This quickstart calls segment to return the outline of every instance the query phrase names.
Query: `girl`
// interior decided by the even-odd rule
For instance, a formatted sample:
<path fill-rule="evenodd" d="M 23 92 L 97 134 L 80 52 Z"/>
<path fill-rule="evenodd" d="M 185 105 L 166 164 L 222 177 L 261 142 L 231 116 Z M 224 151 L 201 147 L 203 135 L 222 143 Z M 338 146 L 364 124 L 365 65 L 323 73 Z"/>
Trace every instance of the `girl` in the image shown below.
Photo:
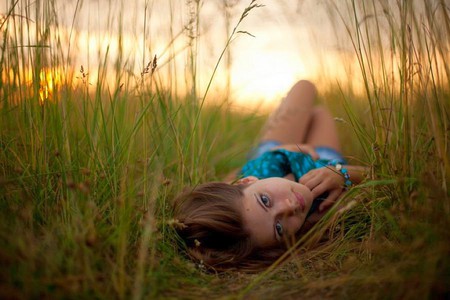
<path fill-rule="evenodd" d="M 216 182 L 203 184 L 184 192 L 175 199 L 174 218 L 178 221 L 177 232 L 185 244 L 189 256 L 216 270 L 233 269 L 256 269 L 268 266 L 284 253 L 292 243 L 322 217 L 346 189 L 362 180 L 364 168 L 357 166 L 348 166 L 340 151 L 340 144 L 333 118 L 325 108 L 314 106 L 316 90 L 313 84 L 307 81 L 300 81 L 294 85 L 276 111 L 269 119 L 264 129 L 259 145 L 252 153 L 250 159 L 242 169 L 236 181 L 232 183 Z"/>

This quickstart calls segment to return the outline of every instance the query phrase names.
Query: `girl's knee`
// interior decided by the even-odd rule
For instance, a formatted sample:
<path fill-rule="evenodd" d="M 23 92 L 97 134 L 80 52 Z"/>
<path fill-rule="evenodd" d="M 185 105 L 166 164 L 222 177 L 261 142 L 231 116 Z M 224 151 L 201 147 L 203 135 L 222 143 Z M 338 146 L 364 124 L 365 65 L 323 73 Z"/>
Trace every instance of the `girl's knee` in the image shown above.
<path fill-rule="evenodd" d="M 300 107 L 304 110 L 307 109 L 312 109 L 314 105 L 316 96 L 316 89 L 313 83 L 309 81 L 305 80 L 301 80 L 294 84 L 286 97 L 285 102 L 289 103 L 293 107 Z"/>
<path fill-rule="evenodd" d="M 332 118 L 332 115 L 328 108 L 322 105 L 319 105 L 314 107 L 312 112 L 313 116 L 321 119 L 324 118 Z"/>
<path fill-rule="evenodd" d="M 296 82 L 292 88 L 292 90 L 299 90 L 303 92 L 311 92 L 315 94 L 316 93 L 316 89 L 315 85 L 311 82 L 307 80 L 301 80 L 297 82 Z"/>

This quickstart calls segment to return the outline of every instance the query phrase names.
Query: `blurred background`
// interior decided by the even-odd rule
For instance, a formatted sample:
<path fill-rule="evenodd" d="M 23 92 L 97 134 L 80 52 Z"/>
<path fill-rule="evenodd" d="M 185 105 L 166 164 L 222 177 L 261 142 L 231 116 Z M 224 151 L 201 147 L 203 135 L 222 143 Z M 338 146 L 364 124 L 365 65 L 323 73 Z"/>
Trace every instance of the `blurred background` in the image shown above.
<path fill-rule="evenodd" d="M 279 0 L 275 1 L 265 0 L 254 3 L 262 7 L 255 7 L 240 23 L 227 47 L 227 42 L 244 11 L 251 1 L 227 0 L 166 0 L 117 1 L 97 0 L 79 1 L 71 0 L 35 1 L 6 1 L 0 3 L 0 10 L 5 18 L 11 11 L 17 17 L 9 19 L 2 27 L 23 36 L 24 45 L 16 45 L 31 54 L 38 47 L 42 47 L 42 54 L 48 65 L 52 64 L 52 74 L 40 75 L 56 81 L 76 81 L 81 73 L 88 74 L 90 84 L 95 85 L 99 78 L 107 81 L 112 90 L 117 86 L 130 86 L 141 80 L 145 69 L 157 56 L 157 68 L 154 75 L 161 85 L 180 96 L 194 89 L 197 96 L 202 96 L 210 81 L 217 63 L 218 67 L 211 85 L 212 94 L 206 101 L 226 99 L 241 107 L 270 107 L 285 94 L 288 88 L 298 79 L 312 79 L 321 91 L 332 86 L 348 87 L 357 93 L 362 93 L 364 86 L 357 57 L 346 24 L 351 27 L 354 22 L 353 6 L 367 15 L 357 22 L 361 25 L 376 21 L 382 43 L 377 46 L 389 48 L 392 25 L 389 21 L 399 19 L 399 11 L 394 1 L 380 1 L 364 4 L 351 1 Z M 426 16 L 426 9 L 421 1 L 411 1 L 411 6 L 422 19 Z M 102 66 L 122 66 L 115 72 L 108 72 L 106 78 L 100 74 Z M 438 6 L 442 1 L 432 0 L 425 5 L 432 9 Z M 22 63 L 24 68 L 29 68 L 30 61 Z M 10 30 L 22 23 L 19 31 Z M 385 14 L 386 18 L 373 16 Z"/>

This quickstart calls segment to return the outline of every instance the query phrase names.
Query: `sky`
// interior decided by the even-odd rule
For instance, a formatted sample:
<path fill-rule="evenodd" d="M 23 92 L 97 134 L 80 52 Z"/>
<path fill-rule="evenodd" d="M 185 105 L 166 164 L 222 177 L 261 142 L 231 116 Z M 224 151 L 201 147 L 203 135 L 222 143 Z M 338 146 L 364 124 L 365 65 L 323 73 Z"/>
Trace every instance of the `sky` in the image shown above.
<path fill-rule="evenodd" d="M 197 92 L 200 99 L 211 81 L 211 91 L 208 95 L 208 102 L 224 94 L 229 81 L 230 96 L 238 105 L 247 106 L 276 103 L 288 90 L 291 85 L 301 79 L 310 79 L 320 88 L 338 82 L 345 85 L 350 81 L 354 89 L 362 88 L 361 81 L 354 75 L 358 67 L 353 49 L 343 24 L 338 17 L 337 10 L 349 21 L 347 1 L 315 0 L 262 0 L 254 2 L 262 6 L 252 9 L 239 25 L 237 31 L 246 32 L 235 34 L 224 55 L 220 60 L 230 34 L 251 0 L 114 0 L 47 0 L 43 1 L 19 0 L 16 9 L 31 20 L 36 18 L 36 6 L 40 4 L 41 13 L 54 14 L 58 25 L 58 33 L 51 37 L 49 43 L 60 41 L 65 64 L 63 73 L 73 72 L 75 77 L 82 65 L 93 84 L 104 61 L 108 61 L 108 81 L 111 86 L 122 84 L 124 74 L 132 75 L 135 83 L 149 78 L 148 74 L 141 78 L 141 73 L 156 54 L 159 63 L 153 78 L 168 84 L 174 93 L 182 94 L 192 83 L 194 69 Z M 124 67 L 120 79 L 112 69 L 119 58 Z M 0 5 L 0 12 L 6 14 L 14 1 L 3 1 Z M 223 7 L 228 2 L 228 9 Z"/>
<path fill-rule="evenodd" d="M 229 79 L 233 98 L 238 102 L 249 103 L 270 102 L 283 96 L 294 82 L 301 79 L 317 79 L 320 73 L 319 66 L 320 54 L 335 52 L 332 39 L 328 37 L 332 34 L 326 21 L 327 4 L 320 1 L 297 1 L 267 0 L 256 2 L 262 6 L 250 11 L 236 30 L 248 32 L 250 34 L 236 34 L 228 49 L 231 61 L 227 67 L 226 58 L 221 60 L 212 82 L 212 87 L 221 90 Z M 186 32 L 177 38 L 171 49 L 165 51 L 170 43 L 170 37 L 179 34 L 189 23 L 190 16 L 195 14 L 195 1 L 178 0 L 168 1 L 136 1 L 131 7 L 125 3 L 110 5 L 109 1 L 91 1 L 83 2 L 76 25 L 80 35 L 79 49 L 95 49 L 100 40 L 118 31 L 114 28 L 117 23 L 123 24 L 126 52 L 138 59 L 133 72 L 137 73 L 156 54 L 161 66 L 172 57 L 170 50 L 177 53 L 176 78 L 188 77 L 184 71 L 189 53 L 180 49 L 185 49 L 189 41 Z M 212 77 L 213 71 L 226 44 L 227 34 L 223 0 L 207 0 L 201 2 L 199 24 L 197 29 L 193 29 L 199 37 L 195 50 L 198 70 L 196 79 L 200 97 Z M 233 29 L 250 1 L 227 1 L 230 3 L 228 33 Z M 73 13 L 75 1 L 71 5 L 64 5 L 68 20 Z M 170 68 L 166 65 L 159 70 L 160 75 L 167 73 Z M 178 79 L 179 90 L 183 90 L 186 83 Z M 105 44 L 114 44 L 109 38 L 100 48 L 106 49 Z M 98 62 L 91 56 L 93 66 Z M 122 21 L 117 20 L 122 12 Z M 118 47 L 111 47 L 109 51 L 113 51 Z"/>

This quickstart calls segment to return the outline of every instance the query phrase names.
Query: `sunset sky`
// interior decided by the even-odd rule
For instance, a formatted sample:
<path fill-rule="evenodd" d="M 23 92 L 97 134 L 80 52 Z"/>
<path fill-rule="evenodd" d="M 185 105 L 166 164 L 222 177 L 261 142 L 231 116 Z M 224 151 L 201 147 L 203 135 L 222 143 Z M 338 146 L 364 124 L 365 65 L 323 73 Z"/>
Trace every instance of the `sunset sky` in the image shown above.
<path fill-rule="evenodd" d="M 149 61 L 156 55 L 158 59 L 158 68 L 155 74 L 161 81 L 169 84 L 174 92 L 183 93 L 190 80 L 186 67 L 189 63 L 189 49 L 196 50 L 196 58 L 198 97 L 202 96 L 227 40 L 225 3 L 229 3 L 229 34 L 250 1 L 227 0 L 201 0 L 199 26 L 188 22 L 195 14 L 196 2 L 192 0 L 164 0 L 118 1 L 96 0 L 79 1 L 53 0 L 54 5 L 44 5 L 44 9 L 55 10 L 58 18 L 59 29 L 54 39 L 60 39 L 67 64 L 64 73 L 78 72 L 82 64 L 89 75 L 90 82 L 95 84 L 98 68 L 107 56 L 110 66 L 114 65 L 120 53 L 127 69 L 122 72 L 140 79 L 140 74 Z M 338 18 L 332 1 L 298 0 L 262 0 L 256 2 L 265 6 L 253 9 L 237 29 L 252 34 L 237 34 L 229 48 L 231 59 L 227 68 L 226 57 L 222 59 L 212 83 L 212 91 L 207 100 L 214 100 L 214 91 L 222 91 L 230 79 L 231 97 L 239 105 L 253 105 L 261 102 L 270 103 L 280 99 L 294 82 L 300 79 L 312 79 L 319 87 L 326 86 L 331 82 L 345 84 L 350 80 L 354 88 L 360 88 L 360 80 L 354 74 L 358 67 L 351 44 L 341 22 Z M 189 29 L 200 38 L 189 48 Z M 112 86 L 118 83 L 114 72 L 108 72 L 108 80 Z M 4 15 L 10 7 L 9 1 L 3 1 L 0 8 Z M 31 20 L 35 12 L 34 3 L 29 3 Z M 18 5 L 22 12 L 28 1 L 22 1 Z M 339 11 L 345 15 L 349 10 L 345 7 L 338 7 Z"/>

